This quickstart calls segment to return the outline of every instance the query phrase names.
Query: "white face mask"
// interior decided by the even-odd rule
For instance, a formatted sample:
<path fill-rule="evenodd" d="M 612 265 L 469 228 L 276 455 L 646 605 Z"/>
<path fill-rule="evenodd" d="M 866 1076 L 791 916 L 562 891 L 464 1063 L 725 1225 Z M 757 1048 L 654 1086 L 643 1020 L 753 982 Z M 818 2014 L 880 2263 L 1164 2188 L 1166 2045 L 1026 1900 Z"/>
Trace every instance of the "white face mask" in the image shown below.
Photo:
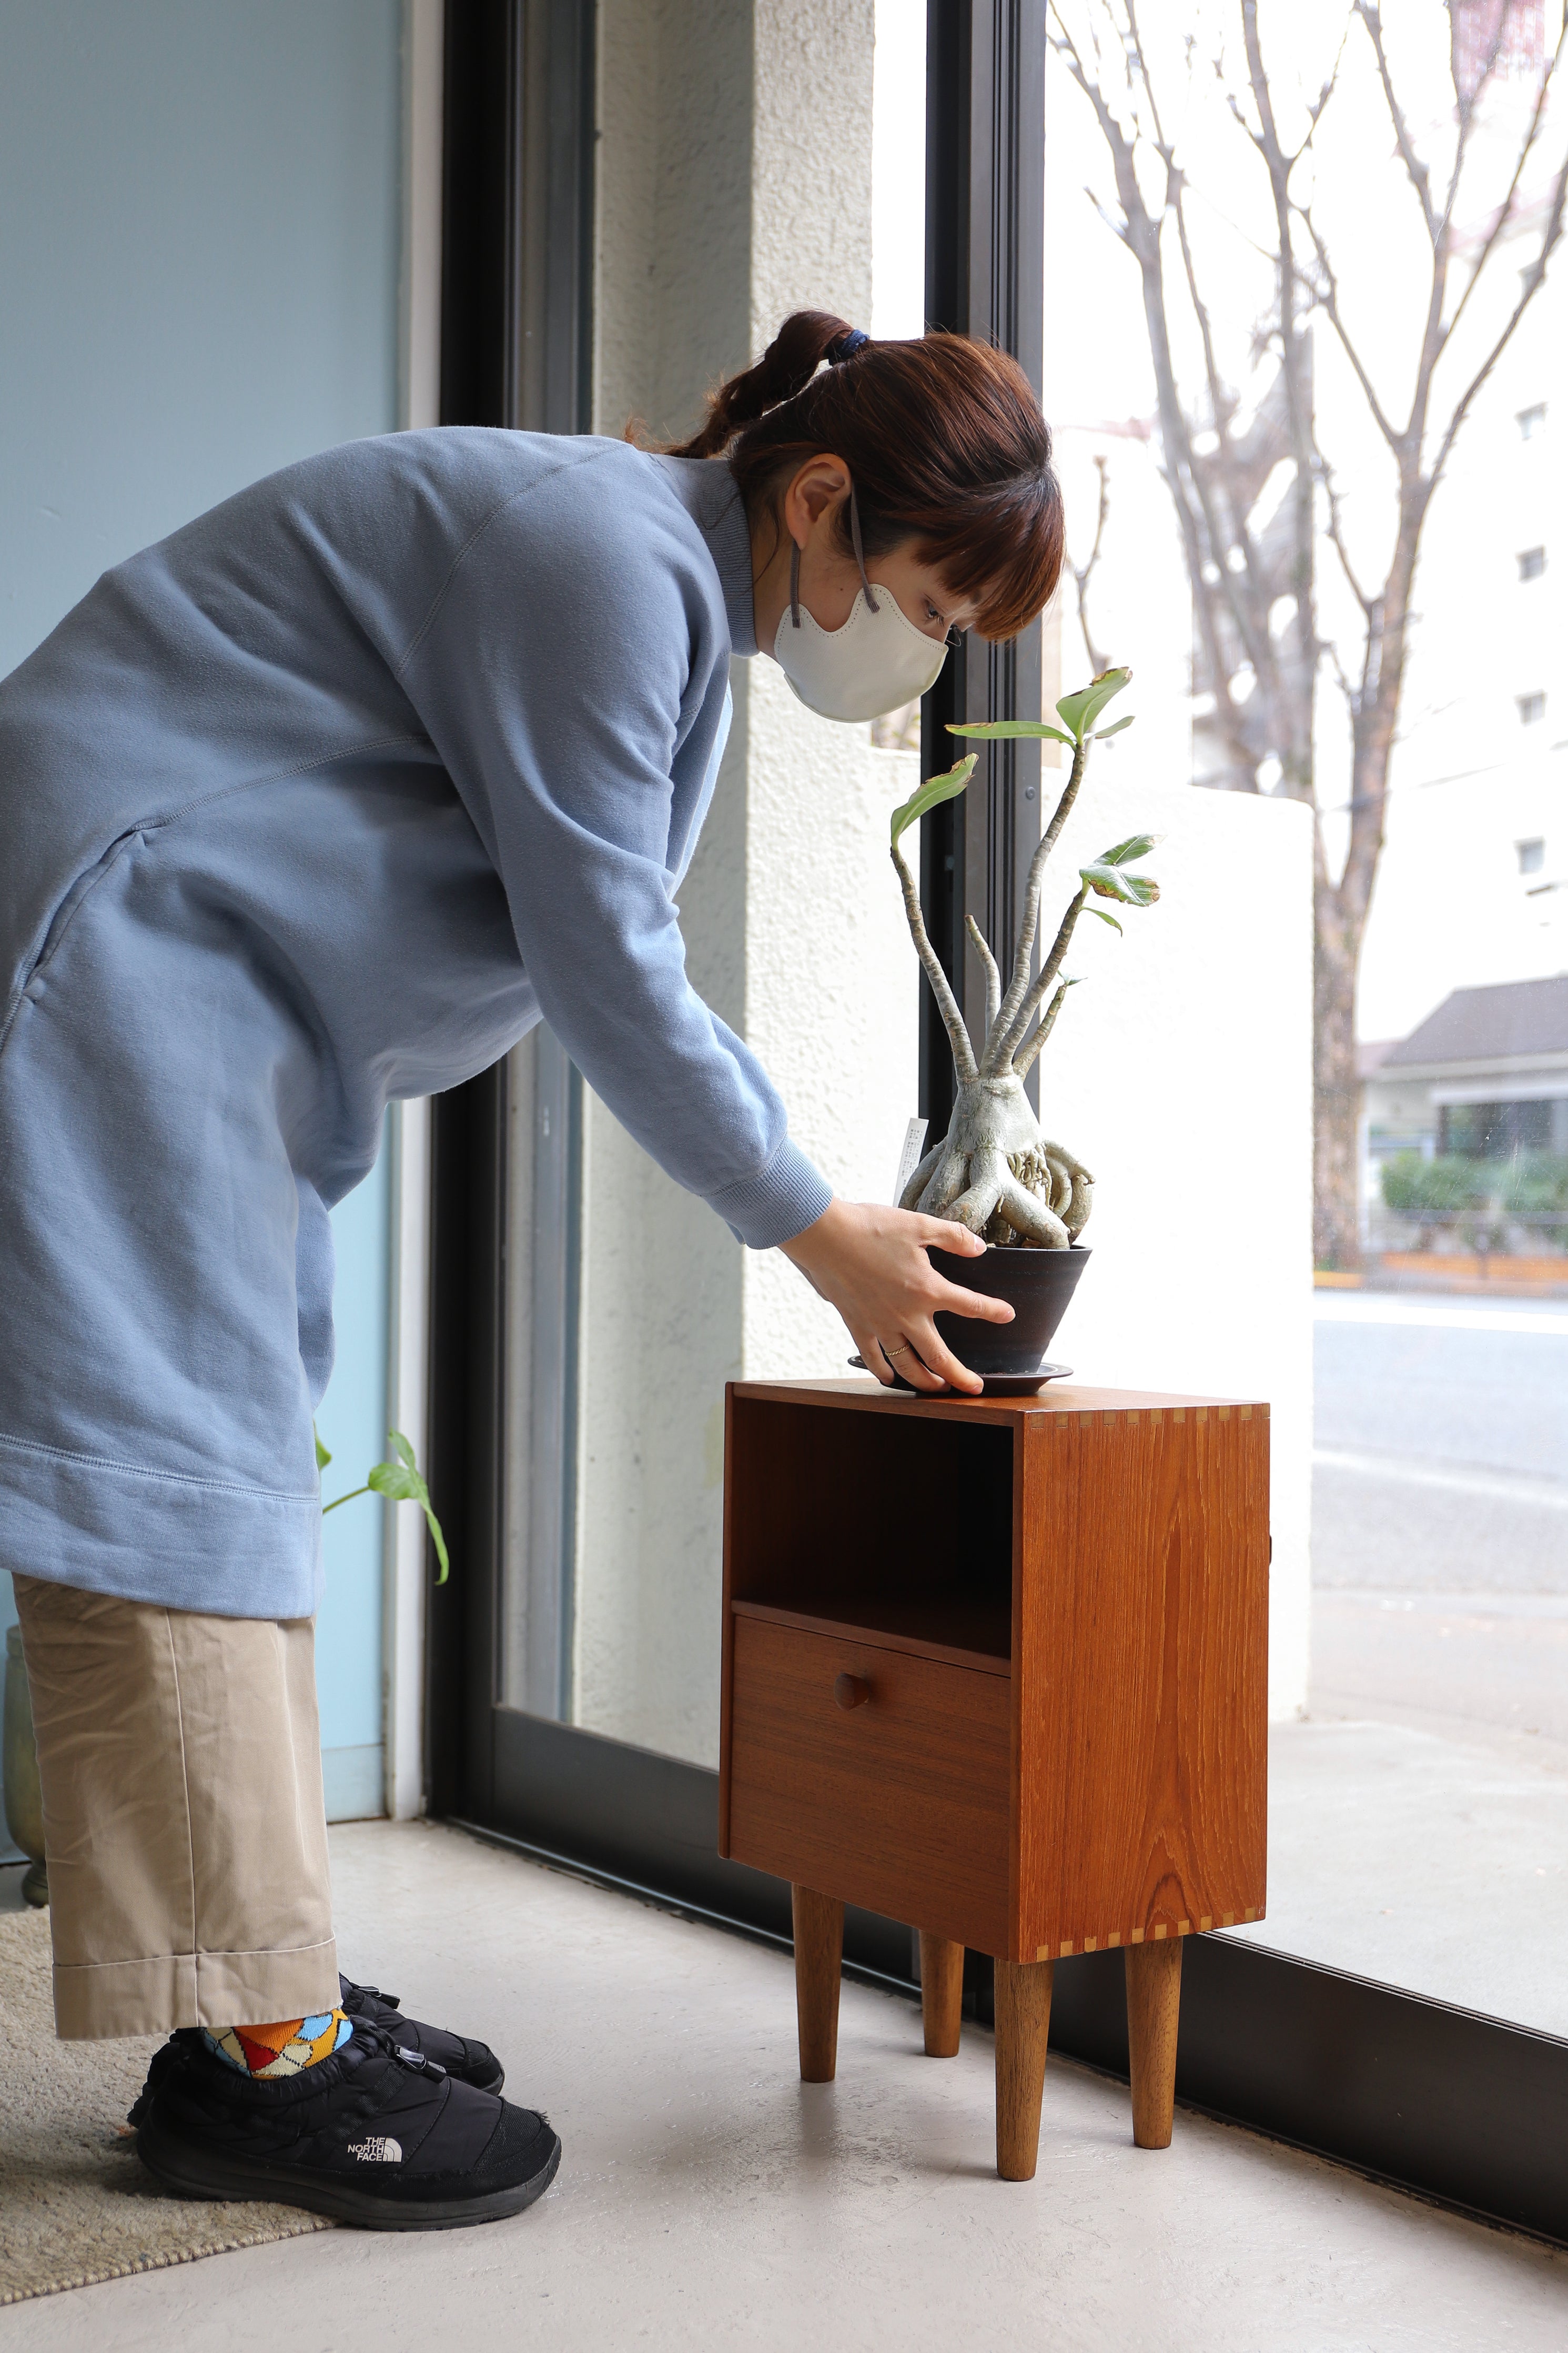
<path fill-rule="evenodd" d="M 773 652 L 797 699 L 820 715 L 840 722 L 868 721 L 910 703 L 930 691 L 943 667 L 948 649 L 946 640 L 934 639 L 910 623 L 886 586 L 874 590 L 866 576 L 857 505 L 851 490 L 849 521 L 861 586 L 846 623 L 834 632 L 824 629 L 799 602 L 799 546 L 792 547 L 790 604 L 778 627 Z"/>

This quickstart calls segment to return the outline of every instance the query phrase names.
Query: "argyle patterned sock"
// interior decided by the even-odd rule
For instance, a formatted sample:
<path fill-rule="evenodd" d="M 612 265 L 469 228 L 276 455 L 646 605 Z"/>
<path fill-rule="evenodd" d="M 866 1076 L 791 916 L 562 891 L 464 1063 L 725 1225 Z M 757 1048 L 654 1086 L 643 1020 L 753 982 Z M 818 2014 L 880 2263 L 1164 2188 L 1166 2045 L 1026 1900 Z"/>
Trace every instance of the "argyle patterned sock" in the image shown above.
<path fill-rule="evenodd" d="M 353 2021 L 338 2008 L 331 2011 L 272 2023 L 235 2026 L 216 2034 L 204 2029 L 206 2046 L 237 2072 L 266 2080 L 295 2075 L 341 2049 L 353 2037 Z"/>

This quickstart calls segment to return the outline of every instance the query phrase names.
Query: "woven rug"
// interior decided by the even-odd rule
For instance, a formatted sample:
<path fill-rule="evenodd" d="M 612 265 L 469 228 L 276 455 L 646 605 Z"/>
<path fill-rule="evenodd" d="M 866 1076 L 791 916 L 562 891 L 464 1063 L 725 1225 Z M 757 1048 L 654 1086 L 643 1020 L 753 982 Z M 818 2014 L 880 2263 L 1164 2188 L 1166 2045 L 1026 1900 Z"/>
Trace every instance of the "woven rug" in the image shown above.
<path fill-rule="evenodd" d="M 124 2117 L 141 2087 L 156 2040 L 58 2043 L 53 2035 L 47 1914 L 0 1912 L 0 2305 L 334 2226 L 325 2220 L 293 2208 L 255 2201 L 205 2202 L 170 2199 L 160 2192 L 139 2161 Z"/>

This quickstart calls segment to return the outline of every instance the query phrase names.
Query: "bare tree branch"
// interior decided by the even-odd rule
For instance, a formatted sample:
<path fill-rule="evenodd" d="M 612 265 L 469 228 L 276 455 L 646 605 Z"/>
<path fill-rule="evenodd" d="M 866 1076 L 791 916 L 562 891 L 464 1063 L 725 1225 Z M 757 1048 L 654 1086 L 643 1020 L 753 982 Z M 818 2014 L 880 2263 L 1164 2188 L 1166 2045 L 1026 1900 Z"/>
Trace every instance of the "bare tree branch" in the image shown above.
<path fill-rule="evenodd" d="M 1079 618 L 1091 675 L 1097 675 L 1109 666 L 1105 656 L 1094 642 L 1089 620 L 1088 603 L 1089 583 L 1100 558 L 1104 532 L 1109 508 L 1109 495 L 1106 457 L 1098 454 L 1094 460 L 1099 478 L 1098 511 L 1093 543 L 1087 561 L 1081 567 L 1069 565 L 1075 584 Z"/>
<path fill-rule="evenodd" d="M 1340 309 L 1338 281 L 1325 245 L 1308 207 L 1299 207 L 1299 214 L 1311 238 L 1323 283 L 1314 290 L 1314 300 L 1331 325 L 1361 388 L 1376 426 L 1392 450 L 1398 454 L 1405 438 L 1387 417 L 1368 370 L 1348 332 Z"/>
<path fill-rule="evenodd" d="M 1455 441 L 1476 396 L 1491 374 L 1544 280 L 1546 263 L 1563 236 L 1565 196 L 1568 193 L 1568 159 L 1556 176 L 1540 253 L 1510 317 L 1454 407 L 1440 441 L 1427 478 L 1428 496 L 1441 479 Z"/>
<path fill-rule="evenodd" d="M 1126 0 L 1129 26 L 1139 73 L 1149 97 L 1157 148 L 1166 174 L 1166 209 L 1173 217 L 1188 296 L 1199 330 L 1204 356 L 1212 427 L 1223 448 L 1227 438 L 1231 403 L 1227 398 L 1217 364 L 1211 316 L 1200 290 L 1185 214 L 1184 182 L 1164 132 L 1137 23 L 1134 0 Z M 1256 670 L 1269 660 L 1267 628 L 1258 629 L 1233 595 L 1230 600 L 1237 625 Z M 1244 516 L 1233 507 L 1229 519 L 1231 543 L 1238 548 L 1255 596 L 1261 591 L 1256 552 Z M 1205 515 L 1212 551 L 1216 538 L 1212 518 Z"/>
<path fill-rule="evenodd" d="M 1416 153 L 1406 119 L 1395 92 L 1384 43 L 1381 13 L 1374 0 L 1355 0 L 1354 12 L 1368 32 L 1398 152 L 1417 198 L 1429 237 L 1436 244 L 1439 232 L 1439 216 L 1432 201 L 1430 168 Z"/>
<path fill-rule="evenodd" d="M 1471 296 L 1510 221 L 1526 165 L 1536 145 L 1544 116 L 1549 90 L 1562 55 L 1566 30 L 1554 55 L 1545 67 L 1524 139 L 1521 145 L 1505 195 L 1484 239 L 1457 305 L 1442 333 L 1440 348 L 1446 347 L 1459 324 Z M 1500 23 L 1506 23 L 1506 11 Z"/>
<path fill-rule="evenodd" d="M 1255 772 L 1257 764 L 1230 683 L 1231 670 L 1221 644 L 1217 607 L 1221 603 L 1243 643 L 1253 641 L 1249 660 L 1257 652 L 1256 631 L 1222 563 L 1212 579 L 1205 575 L 1206 548 L 1224 552 L 1227 541 L 1205 492 L 1176 385 L 1158 225 L 1150 214 L 1138 182 L 1134 149 L 1087 65 L 1056 2 L 1050 9 L 1058 29 L 1051 43 L 1093 109 L 1108 148 L 1126 225 L 1122 237 L 1140 267 L 1145 320 L 1154 367 L 1166 480 L 1181 526 L 1197 625 L 1223 729 L 1237 765 Z"/>
<path fill-rule="evenodd" d="M 1331 469 L 1320 449 L 1318 456 L 1319 476 L 1326 492 L 1329 514 L 1328 535 L 1338 555 L 1348 586 L 1370 623 L 1373 611 L 1373 600 L 1362 586 L 1350 556 L 1343 535 L 1340 496 Z"/>
<path fill-rule="evenodd" d="M 1052 0 L 1052 48 L 1095 111 L 1122 211 L 1116 233 L 1137 262 L 1157 394 L 1162 460 L 1192 586 L 1195 675 L 1214 690 L 1214 717 L 1201 722 L 1237 772 L 1253 775 L 1265 753 L 1279 756 L 1289 788 L 1314 804 L 1317 1247 L 1321 1263 L 1353 1263 L 1356 1251 L 1354 997 L 1361 944 L 1384 840 L 1389 777 L 1414 627 L 1413 589 L 1424 528 L 1458 436 L 1560 249 L 1568 216 L 1568 153 L 1552 152 L 1540 243 L 1505 321 L 1470 357 L 1458 397 L 1439 403 L 1439 367 L 1477 308 L 1476 286 L 1519 228 L 1521 192 L 1548 135 L 1550 87 L 1567 52 L 1562 40 L 1542 76 L 1509 165 L 1507 194 L 1482 232 L 1463 286 L 1458 227 L 1516 0 L 1491 17 L 1483 58 L 1461 61 L 1458 10 L 1450 9 L 1448 62 L 1457 100 L 1452 151 L 1440 165 L 1423 150 L 1376 0 L 1346 0 L 1332 67 L 1306 107 L 1305 136 L 1288 149 L 1256 0 L 1237 0 L 1245 60 L 1213 59 L 1221 114 L 1237 128 L 1268 173 L 1273 212 L 1275 301 L 1236 382 L 1245 384 L 1263 348 L 1279 352 L 1280 375 L 1241 427 L 1242 399 L 1228 384 L 1221 322 L 1193 208 L 1208 205 L 1155 86 L 1159 56 L 1145 43 L 1142 0 L 1082 0 L 1083 35 L 1071 0 Z M 1334 256 L 1310 201 L 1291 196 L 1290 184 L 1349 69 L 1364 55 L 1430 249 L 1418 323 L 1406 342 L 1409 409 L 1380 395 L 1365 346 L 1348 319 Z M 1353 562 L 1342 484 L 1321 443 L 1313 407 L 1310 311 L 1320 311 L 1394 463 L 1393 543 L 1375 580 Z M 1332 872 L 1310 769 L 1313 680 L 1321 660 L 1345 705 L 1351 737 L 1348 850 Z M 1331 547 L 1362 621 L 1356 649 L 1319 641 L 1312 548 L 1320 538 Z M 1283 504 L 1261 518 L 1257 508 L 1284 427 L 1293 478 Z M 1175 358 L 1190 314 L 1197 361 L 1189 390 Z M 1275 635 L 1272 600 L 1293 595 L 1295 624 Z M 1205 61 L 1187 37 L 1186 73 L 1206 79 Z M 1156 156 L 1164 180 L 1159 202 L 1143 195 Z M 1195 420 L 1205 410 L 1215 436 L 1199 455 Z M 1245 222 L 1232 230 L 1260 250 Z"/>
<path fill-rule="evenodd" d="M 1514 0 L 1503 0 L 1489 50 L 1474 89 L 1467 92 L 1461 86 L 1459 69 L 1460 40 L 1460 10 L 1450 8 L 1449 49 L 1450 77 L 1455 90 L 1458 134 L 1443 216 L 1445 228 L 1451 223 L 1464 172 L 1471 133 L 1479 117 L 1480 100 L 1492 81 L 1509 30 L 1510 13 Z"/>
<path fill-rule="evenodd" d="M 1336 645 L 1330 641 L 1326 648 L 1327 656 L 1345 703 L 1348 714 L 1353 719 L 1358 707 L 1357 694 L 1345 671 Z"/>

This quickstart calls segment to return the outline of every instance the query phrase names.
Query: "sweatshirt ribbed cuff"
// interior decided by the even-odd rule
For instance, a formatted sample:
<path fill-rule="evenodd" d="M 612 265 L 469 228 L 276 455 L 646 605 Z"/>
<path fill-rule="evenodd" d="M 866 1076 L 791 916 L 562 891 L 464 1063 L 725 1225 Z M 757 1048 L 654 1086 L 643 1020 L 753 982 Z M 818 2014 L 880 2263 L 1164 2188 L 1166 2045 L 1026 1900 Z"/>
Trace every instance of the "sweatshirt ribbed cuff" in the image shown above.
<path fill-rule="evenodd" d="M 708 1198 L 709 1203 L 728 1224 L 738 1240 L 751 1248 L 763 1250 L 789 1240 L 816 1221 L 833 1200 L 832 1188 L 799 1147 L 787 1137 L 767 1166 L 756 1176 L 738 1181 Z"/>

